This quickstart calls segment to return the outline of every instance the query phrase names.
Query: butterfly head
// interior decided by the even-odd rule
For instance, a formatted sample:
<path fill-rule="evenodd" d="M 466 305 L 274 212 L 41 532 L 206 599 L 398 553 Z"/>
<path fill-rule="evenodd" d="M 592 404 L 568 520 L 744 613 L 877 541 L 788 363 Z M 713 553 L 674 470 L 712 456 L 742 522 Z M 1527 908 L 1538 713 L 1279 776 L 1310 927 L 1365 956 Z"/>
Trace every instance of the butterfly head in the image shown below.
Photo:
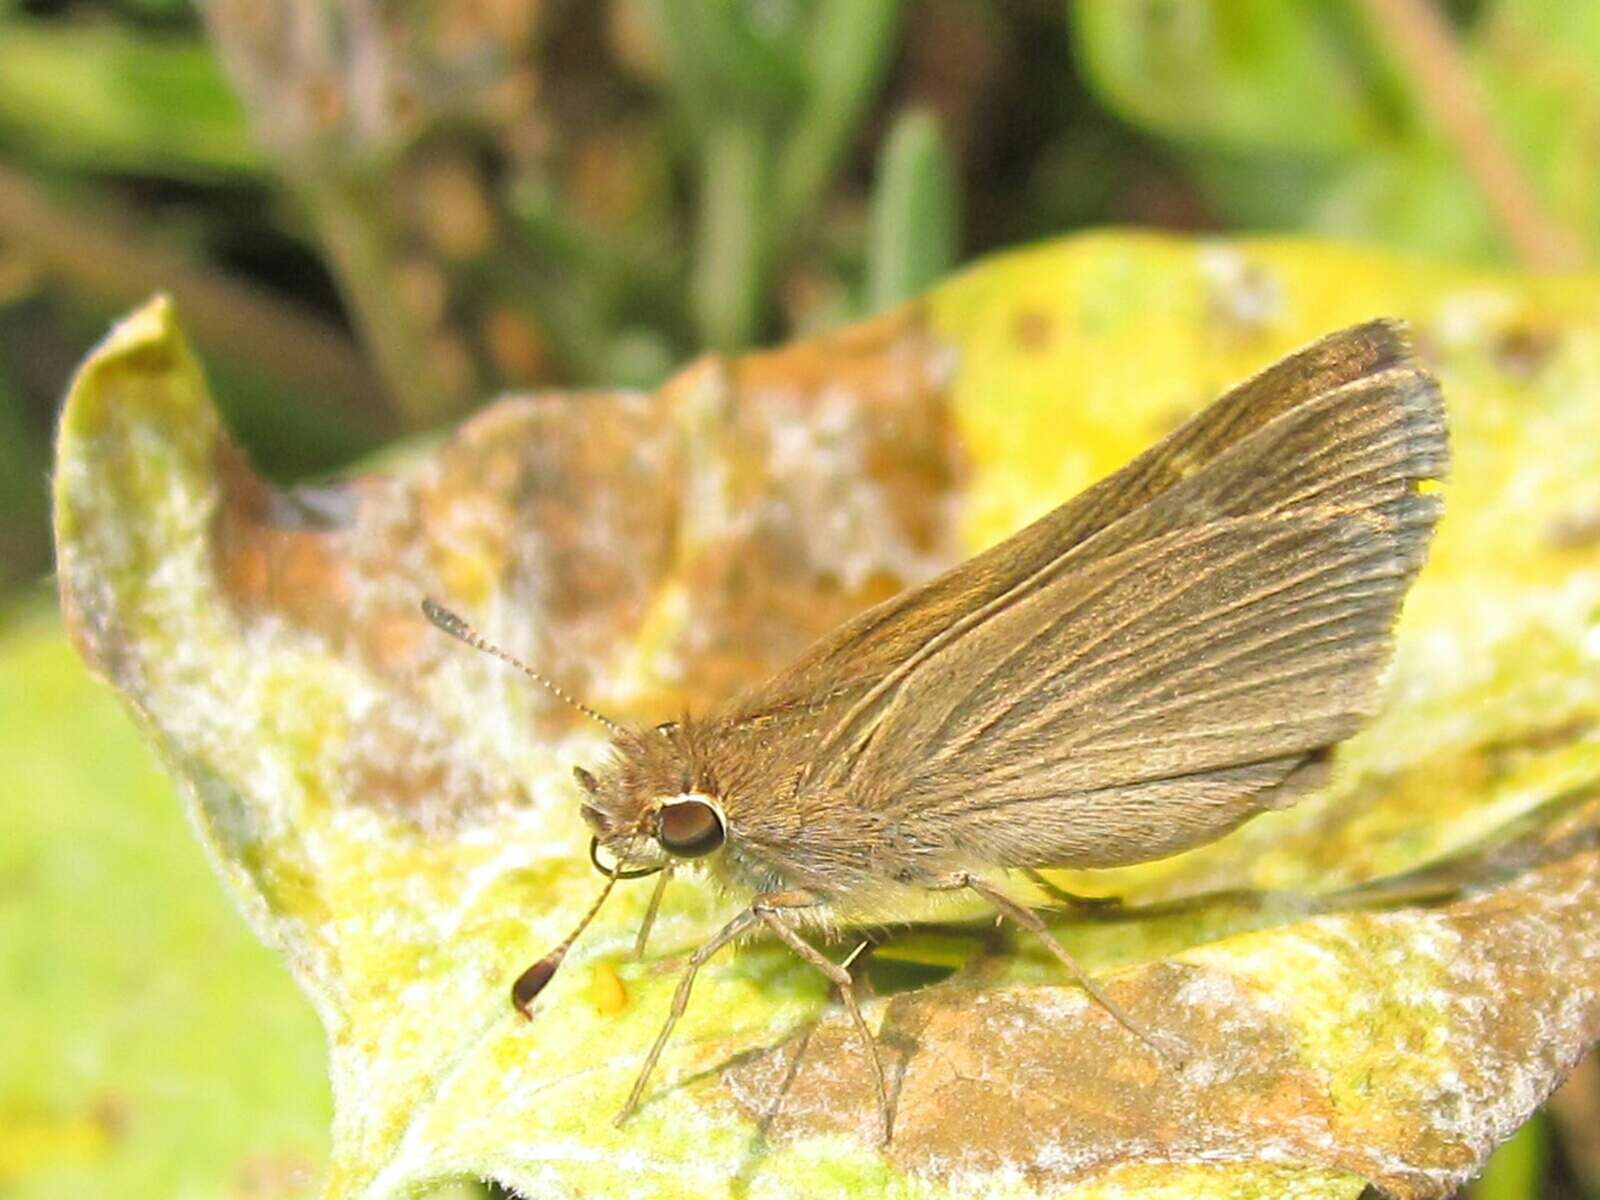
<path fill-rule="evenodd" d="M 692 749 L 682 725 L 671 723 L 647 732 L 621 734 L 616 741 L 614 762 L 597 776 L 578 766 L 573 773 L 584 795 L 581 813 L 595 834 L 596 850 L 602 848 L 622 871 L 646 873 L 674 861 L 704 858 L 722 848 L 728 837 L 727 815 L 713 785 L 697 777 Z"/>

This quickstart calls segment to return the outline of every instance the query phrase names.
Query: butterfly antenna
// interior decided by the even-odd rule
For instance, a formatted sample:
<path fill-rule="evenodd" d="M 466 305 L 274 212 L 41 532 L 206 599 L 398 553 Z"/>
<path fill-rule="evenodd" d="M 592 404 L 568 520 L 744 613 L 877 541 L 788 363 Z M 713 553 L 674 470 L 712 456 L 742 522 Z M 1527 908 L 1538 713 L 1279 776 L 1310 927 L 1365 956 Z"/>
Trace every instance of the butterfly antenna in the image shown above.
<path fill-rule="evenodd" d="M 570 934 L 554 949 L 523 972 L 513 984 L 512 999 L 515 1007 L 525 1018 L 531 1016 L 531 1004 L 553 977 L 571 946 L 596 915 L 618 880 L 619 874 L 613 870 L 599 895 Z"/>
<path fill-rule="evenodd" d="M 428 621 L 442 631 L 469 646 L 498 658 L 516 668 L 529 678 L 541 685 L 567 705 L 615 733 L 621 733 L 620 726 L 614 721 L 573 697 L 553 681 L 526 664 L 508 651 L 490 642 L 458 615 L 429 598 L 423 598 L 421 608 Z"/>

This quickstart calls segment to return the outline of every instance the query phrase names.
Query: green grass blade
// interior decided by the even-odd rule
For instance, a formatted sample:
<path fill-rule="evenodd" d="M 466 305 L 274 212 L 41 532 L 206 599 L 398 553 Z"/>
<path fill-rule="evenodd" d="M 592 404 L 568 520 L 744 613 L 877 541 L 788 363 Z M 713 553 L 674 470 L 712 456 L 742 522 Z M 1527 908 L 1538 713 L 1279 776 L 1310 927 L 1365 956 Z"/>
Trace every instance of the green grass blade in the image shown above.
<path fill-rule="evenodd" d="M 958 185 L 956 170 L 933 115 L 923 111 L 910 111 L 897 118 L 881 155 L 871 209 L 868 251 L 867 298 L 871 312 L 887 308 L 917 295 L 951 269 L 957 255 L 959 238 Z"/>

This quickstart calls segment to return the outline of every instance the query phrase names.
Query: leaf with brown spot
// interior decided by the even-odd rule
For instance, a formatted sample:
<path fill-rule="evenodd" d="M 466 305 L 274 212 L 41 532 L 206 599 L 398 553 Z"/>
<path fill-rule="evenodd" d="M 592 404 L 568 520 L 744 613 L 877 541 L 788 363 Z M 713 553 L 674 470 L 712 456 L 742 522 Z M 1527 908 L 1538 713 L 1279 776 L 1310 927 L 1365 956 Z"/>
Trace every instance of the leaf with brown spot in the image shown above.
<path fill-rule="evenodd" d="M 168 305 L 156 301 L 121 324 L 82 368 L 63 417 L 56 487 L 62 594 L 81 652 L 114 684 L 184 785 L 196 826 L 232 893 L 293 970 L 328 1027 L 336 1114 L 329 1196 L 391 1197 L 444 1177 L 493 1177 L 528 1195 L 743 1196 L 1349 1196 L 1371 1181 L 1400 1195 L 1444 1195 L 1530 1112 L 1599 1033 L 1600 581 L 1592 546 L 1544 537 L 1600 475 L 1600 282 L 1471 275 L 1305 244 L 1194 244 L 1120 235 L 1066 242 L 999 259 L 868 325 L 765 354 L 697 362 L 658 393 L 521 398 L 484 411 L 439 450 L 349 483 L 284 494 L 255 477 L 225 437 Z M 879 963 L 965 958 L 949 980 L 866 1001 L 895 1078 L 898 1128 L 886 1151 L 873 1145 L 866 1070 L 818 979 L 764 940 L 713 961 L 635 1121 L 609 1124 L 667 1005 L 680 958 L 727 913 L 691 882 L 670 889 L 647 963 L 627 959 L 650 885 L 626 883 L 523 1023 L 506 1000 L 511 980 L 564 934 L 596 890 L 569 768 L 603 752 L 598 733 L 494 660 L 467 652 L 424 625 L 416 603 L 433 594 L 595 706 L 653 722 L 711 703 L 776 668 L 842 618 L 1002 535 L 1115 467 L 1233 381 L 1319 334 L 1379 314 L 1409 317 L 1447 390 L 1458 466 L 1433 554 L 1407 605 L 1385 713 L 1339 753 L 1333 786 L 1187 856 L 1060 883 L 1127 898 L 1123 909 L 1055 922 L 1060 935 L 1132 1012 L 1186 1040 L 1191 1056 L 1172 1070 L 1122 1033 L 1028 940 L 980 923 L 934 950 L 913 931 L 890 935 Z M 1214 319 L 1224 276 L 1275 298 L 1244 324 Z M 1538 328 L 1538 369 L 1502 348 Z"/>

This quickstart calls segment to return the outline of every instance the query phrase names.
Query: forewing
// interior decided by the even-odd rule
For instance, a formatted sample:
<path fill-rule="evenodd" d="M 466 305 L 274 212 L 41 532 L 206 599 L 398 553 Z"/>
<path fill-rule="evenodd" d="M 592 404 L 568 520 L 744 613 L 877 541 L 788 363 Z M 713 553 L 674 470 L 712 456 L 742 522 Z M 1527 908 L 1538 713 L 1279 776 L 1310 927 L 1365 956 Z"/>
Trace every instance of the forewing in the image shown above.
<path fill-rule="evenodd" d="M 827 635 L 771 680 L 743 695 L 726 716 L 728 729 L 752 721 L 773 733 L 793 723 L 813 726 L 821 713 L 847 709 L 864 693 L 958 621 L 1081 546 L 1183 482 L 1282 415 L 1353 382 L 1379 377 L 1410 360 L 1405 328 L 1397 322 L 1379 320 L 1339 331 L 1280 361 L 1236 387 L 1125 466 L 1009 538 L 922 586 L 907 590 L 874 607 Z"/>
<path fill-rule="evenodd" d="M 1373 709 L 1395 614 L 1414 569 L 1416 545 L 1432 521 L 1431 499 L 1418 497 L 1396 524 L 1360 512 L 1236 518 L 1146 541 L 1036 589 L 998 611 L 922 666 L 852 752 L 851 768 L 832 782 L 867 807 L 895 814 L 896 837 L 932 848 L 941 844 L 996 865 L 1102 865 L 1157 857 L 1214 837 L 1274 800 L 1270 793 L 1327 746 L 1350 735 Z"/>
<path fill-rule="evenodd" d="M 818 787 L 894 817 L 897 841 L 931 848 L 940 841 L 999 865 L 1102 865 L 1157 857 L 1214 836 L 1307 783 L 1306 767 L 1372 713 L 1397 611 L 1423 557 L 1441 505 L 1417 485 L 1444 472 L 1447 458 L 1442 408 L 1434 381 L 1414 366 L 1400 366 L 1317 397 L 1256 430 L 1150 502 L 952 624 L 860 697 L 819 748 Z"/>

